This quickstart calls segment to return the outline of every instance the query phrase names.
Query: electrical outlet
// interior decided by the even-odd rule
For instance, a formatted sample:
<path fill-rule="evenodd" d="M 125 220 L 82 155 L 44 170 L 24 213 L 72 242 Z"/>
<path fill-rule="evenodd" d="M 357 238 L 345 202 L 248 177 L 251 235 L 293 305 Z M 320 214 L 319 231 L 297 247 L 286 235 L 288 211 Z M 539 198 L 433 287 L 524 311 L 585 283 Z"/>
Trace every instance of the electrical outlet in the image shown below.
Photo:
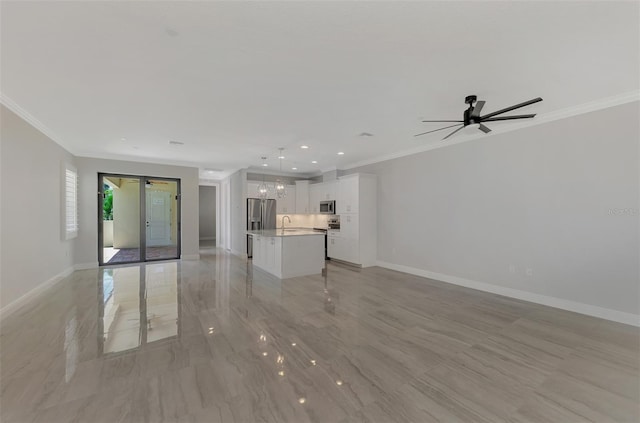
<path fill-rule="evenodd" d="M 533 276 L 533 269 L 531 268 L 526 268 L 525 274 L 530 277 Z"/>
<path fill-rule="evenodd" d="M 510 265 L 509 265 L 508 269 L 509 273 L 514 274 L 516 273 L 516 266 L 512 264 Z"/>

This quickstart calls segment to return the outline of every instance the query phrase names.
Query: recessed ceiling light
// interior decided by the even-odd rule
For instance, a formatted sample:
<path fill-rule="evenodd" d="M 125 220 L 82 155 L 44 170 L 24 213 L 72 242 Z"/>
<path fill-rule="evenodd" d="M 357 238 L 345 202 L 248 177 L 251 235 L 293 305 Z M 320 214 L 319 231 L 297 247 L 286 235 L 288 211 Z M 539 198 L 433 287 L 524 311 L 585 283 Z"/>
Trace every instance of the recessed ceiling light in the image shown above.
<path fill-rule="evenodd" d="M 299 147 L 302 149 L 307 149 L 310 147 L 306 145 L 303 145 Z"/>
<path fill-rule="evenodd" d="M 126 141 L 127 139 L 123 137 L 122 139 L 121 137 L 121 141 Z"/>
<path fill-rule="evenodd" d="M 292 170 L 297 170 L 297 167 L 292 167 Z"/>
<path fill-rule="evenodd" d="M 278 159 L 285 159 L 285 156 L 278 156 Z"/>
<path fill-rule="evenodd" d="M 315 164 L 319 163 L 315 160 L 314 160 L 310 163 Z"/>
<path fill-rule="evenodd" d="M 336 154 L 340 155 L 344 155 L 346 153 L 342 152 L 339 152 Z"/>
<path fill-rule="evenodd" d="M 266 167 L 269 165 L 267 163 L 263 163 L 262 166 Z"/>

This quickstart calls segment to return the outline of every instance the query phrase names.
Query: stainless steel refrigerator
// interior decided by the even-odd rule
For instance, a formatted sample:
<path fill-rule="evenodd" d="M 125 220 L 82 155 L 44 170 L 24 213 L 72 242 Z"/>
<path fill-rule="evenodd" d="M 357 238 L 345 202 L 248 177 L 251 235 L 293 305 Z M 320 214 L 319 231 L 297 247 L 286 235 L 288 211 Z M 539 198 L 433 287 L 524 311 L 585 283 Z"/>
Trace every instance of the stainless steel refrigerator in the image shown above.
<path fill-rule="evenodd" d="M 247 198 L 247 230 L 261 230 L 276 229 L 276 200 L 272 199 L 263 200 L 255 198 Z M 252 237 L 249 233 L 247 236 L 247 254 L 248 258 L 252 257 L 253 246 Z"/>

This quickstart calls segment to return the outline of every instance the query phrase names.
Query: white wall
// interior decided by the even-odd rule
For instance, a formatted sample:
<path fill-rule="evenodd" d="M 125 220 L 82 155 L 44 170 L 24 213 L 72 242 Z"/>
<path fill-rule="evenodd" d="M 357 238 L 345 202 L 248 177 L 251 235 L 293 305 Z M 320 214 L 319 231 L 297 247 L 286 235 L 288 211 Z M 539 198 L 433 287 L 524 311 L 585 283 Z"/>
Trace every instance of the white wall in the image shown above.
<path fill-rule="evenodd" d="M 98 172 L 107 173 L 174 178 L 181 179 L 181 200 L 182 258 L 197 258 L 199 254 L 198 225 L 198 187 L 199 181 L 197 168 L 153 164 L 89 158 L 77 157 L 76 161 L 80 180 L 80 233 L 77 246 L 76 263 L 83 265 L 97 265 L 98 258 L 97 235 L 97 176 Z"/>
<path fill-rule="evenodd" d="M 199 240 L 216 240 L 216 186 L 199 186 Z"/>
<path fill-rule="evenodd" d="M 0 148 L 1 172 L 0 207 L 1 211 L 0 236 L 0 306 L 4 307 L 39 286 L 64 272 L 70 271 L 73 264 L 74 240 L 63 241 L 61 236 L 62 184 L 62 166 L 65 161 L 74 164 L 75 158 L 60 146 L 5 107 L 0 105 Z"/>
<path fill-rule="evenodd" d="M 385 263 L 420 272 L 425 271 L 488 284 L 499 289 L 512 289 L 635 315 L 640 314 L 639 233 L 639 103 L 635 102 L 507 133 L 490 136 L 418 154 L 349 170 L 378 174 L 378 259 Z"/>

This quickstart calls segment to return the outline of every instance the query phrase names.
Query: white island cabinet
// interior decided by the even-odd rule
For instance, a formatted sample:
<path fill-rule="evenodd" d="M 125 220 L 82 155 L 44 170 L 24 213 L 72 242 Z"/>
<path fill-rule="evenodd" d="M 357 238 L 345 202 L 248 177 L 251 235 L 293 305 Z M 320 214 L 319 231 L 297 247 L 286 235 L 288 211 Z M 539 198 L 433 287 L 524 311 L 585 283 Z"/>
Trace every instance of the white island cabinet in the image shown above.
<path fill-rule="evenodd" d="M 324 233 L 311 230 L 297 230 L 293 229 L 287 230 L 275 229 L 277 230 L 248 231 L 247 233 L 253 236 L 253 266 L 257 267 L 282 279 L 308 275 L 321 274 L 325 264 L 324 241 Z"/>

